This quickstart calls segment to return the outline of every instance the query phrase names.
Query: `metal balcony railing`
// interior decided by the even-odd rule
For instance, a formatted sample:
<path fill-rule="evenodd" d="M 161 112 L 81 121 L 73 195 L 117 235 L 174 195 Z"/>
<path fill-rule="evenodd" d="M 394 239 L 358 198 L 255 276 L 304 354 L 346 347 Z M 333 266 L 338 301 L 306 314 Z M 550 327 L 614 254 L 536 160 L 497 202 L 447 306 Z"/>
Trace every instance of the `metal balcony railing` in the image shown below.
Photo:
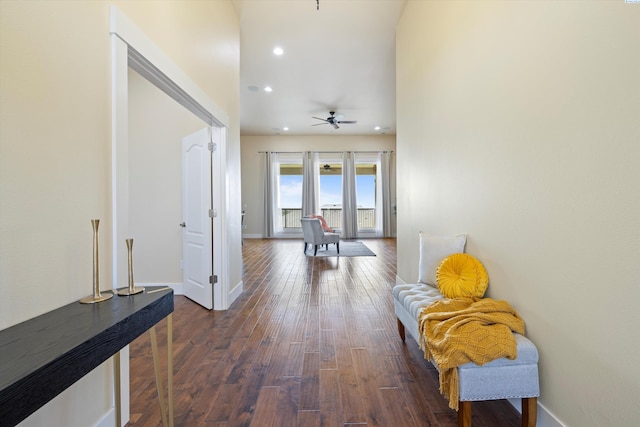
<path fill-rule="evenodd" d="M 301 227 L 300 219 L 302 218 L 302 212 L 300 208 L 282 208 L 282 223 L 284 229 L 300 229 Z M 358 208 L 357 212 L 358 224 L 358 229 L 376 228 L 376 215 L 375 208 Z M 341 218 L 342 208 L 321 208 L 321 214 L 325 219 L 330 227 L 335 228 L 341 228 Z"/>

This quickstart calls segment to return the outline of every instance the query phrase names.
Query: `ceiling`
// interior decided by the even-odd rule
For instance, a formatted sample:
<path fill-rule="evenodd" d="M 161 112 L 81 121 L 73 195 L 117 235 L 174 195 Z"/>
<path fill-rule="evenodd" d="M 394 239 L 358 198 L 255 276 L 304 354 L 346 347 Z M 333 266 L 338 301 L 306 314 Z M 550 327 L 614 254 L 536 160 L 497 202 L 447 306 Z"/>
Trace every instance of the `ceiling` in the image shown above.
<path fill-rule="evenodd" d="M 240 19 L 241 37 L 240 71 L 241 135 L 363 135 L 396 134 L 395 83 L 395 28 L 407 0 L 232 0 Z M 323 122 L 312 117 L 328 118 L 330 111 L 334 111 L 346 121 L 356 120 L 357 124 L 341 124 L 337 130 L 329 124 L 315 125 Z M 272 52 L 277 45 L 285 52 L 279 57 Z M 263 90 L 267 86 L 272 87 L 271 93 Z"/>

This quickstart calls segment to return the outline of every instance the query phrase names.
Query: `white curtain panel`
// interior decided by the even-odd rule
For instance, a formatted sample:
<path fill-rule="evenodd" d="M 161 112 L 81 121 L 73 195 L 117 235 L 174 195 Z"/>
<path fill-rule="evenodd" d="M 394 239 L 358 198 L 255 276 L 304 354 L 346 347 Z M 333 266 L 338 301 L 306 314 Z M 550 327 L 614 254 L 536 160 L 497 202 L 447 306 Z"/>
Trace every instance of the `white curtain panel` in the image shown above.
<path fill-rule="evenodd" d="M 394 210 L 395 200 L 395 158 L 391 152 L 383 152 L 381 155 L 381 166 L 380 170 L 381 180 L 381 193 L 382 207 L 381 211 L 382 237 L 393 237 L 395 234 L 395 214 Z"/>
<path fill-rule="evenodd" d="M 267 238 L 275 237 L 276 233 L 281 229 L 281 222 L 277 214 L 278 210 L 279 190 L 278 179 L 279 181 L 279 167 L 278 154 L 274 152 L 266 152 L 264 162 L 264 172 L 265 170 L 264 181 L 264 236 Z"/>
<path fill-rule="evenodd" d="M 356 183 L 356 172 L 354 154 L 351 152 L 343 152 L 343 172 L 342 181 L 343 185 L 342 200 L 342 238 L 349 239 L 357 238 L 358 229 L 357 216 Z"/>
<path fill-rule="evenodd" d="M 391 233 L 390 237 L 397 237 L 397 188 L 396 175 L 397 173 L 396 156 L 395 152 L 389 152 L 390 160 L 390 169 L 389 173 L 390 189 L 390 201 L 389 201 L 391 208 Z"/>
<path fill-rule="evenodd" d="M 318 192 L 319 184 L 319 162 L 317 153 L 308 152 L 304 152 L 302 169 L 303 173 L 302 206 L 302 216 L 307 216 L 313 214 L 318 214 L 319 196 Z"/>

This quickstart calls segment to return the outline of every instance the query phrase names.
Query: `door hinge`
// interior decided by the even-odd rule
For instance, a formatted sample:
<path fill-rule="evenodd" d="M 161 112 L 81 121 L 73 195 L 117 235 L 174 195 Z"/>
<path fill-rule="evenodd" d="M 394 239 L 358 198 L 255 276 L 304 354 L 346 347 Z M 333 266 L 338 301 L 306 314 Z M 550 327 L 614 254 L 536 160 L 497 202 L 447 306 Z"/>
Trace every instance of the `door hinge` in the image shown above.
<path fill-rule="evenodd" d="M 214 275 L 210 276 L 210 283 L 212 284 L 216 284 L 218 282 L 218 278 L 217 275 Z"/>
<path fill-rule="evenodd" d="M 214 218 L 217 217 L 217 211 L 214 209 L 209 209 L 208 214 L 210 218 Z"/>
<path fill-rule="evenodd" d="M 215 152 L 217 148 L 217 144 L 212 142 L 208 143 L 208 148 L 210 152 Z"/>

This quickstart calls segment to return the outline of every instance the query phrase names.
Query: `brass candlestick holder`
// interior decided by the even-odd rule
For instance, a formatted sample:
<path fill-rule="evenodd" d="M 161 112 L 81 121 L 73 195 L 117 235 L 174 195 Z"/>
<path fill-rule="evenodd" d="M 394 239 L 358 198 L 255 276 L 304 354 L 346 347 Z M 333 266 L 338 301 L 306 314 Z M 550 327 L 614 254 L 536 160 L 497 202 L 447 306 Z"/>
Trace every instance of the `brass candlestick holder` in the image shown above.
<path fill-rule="evenodd" d="M 119 289 L 117 292 L 119 296 L 125 296 L 137 294 L 142 292 L 146 289 L 143 287 L 134 287 L 133 266 L 132 250 L 133 244 L 133 239 L 126 239 L 126 244 L 128 252 L 128 288 Z"/>
<path fill-rule="evenodd" d="M 112 293 L 101 295 L 99 287 L 99 264 L 98 241 L 98 235 L 99 219 L 92 219 L 91 222 L 93 230 L 93 295 L 81 299 L 79 302 L 85 304 L 96 303 L 108 300 L 113 297 Z"/>

